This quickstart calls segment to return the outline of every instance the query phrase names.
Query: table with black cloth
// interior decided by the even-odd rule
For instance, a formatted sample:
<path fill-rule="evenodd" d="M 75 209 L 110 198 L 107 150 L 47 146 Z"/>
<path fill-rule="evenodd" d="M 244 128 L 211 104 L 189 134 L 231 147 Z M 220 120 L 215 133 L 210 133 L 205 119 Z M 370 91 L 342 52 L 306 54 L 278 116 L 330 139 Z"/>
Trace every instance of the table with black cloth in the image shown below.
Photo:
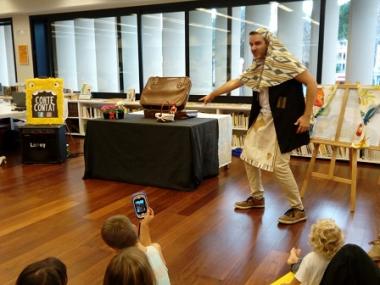
<path fill-rule="evenodd" d="M 147 119 L 140 115 L 128 115 L 122 120 L 107 120 L 101 119 L 89 120 L 87 124 L 84 148 L 85 168 L 84 179 L 93 178 L 122 181 L 135 184 L 149 185 L 186 191 L 194 190 L 204 179 L 218 174 L 218 123 L 217 119 L 194 118 L 167 123 L 160 123 L 153 119 Z"/>

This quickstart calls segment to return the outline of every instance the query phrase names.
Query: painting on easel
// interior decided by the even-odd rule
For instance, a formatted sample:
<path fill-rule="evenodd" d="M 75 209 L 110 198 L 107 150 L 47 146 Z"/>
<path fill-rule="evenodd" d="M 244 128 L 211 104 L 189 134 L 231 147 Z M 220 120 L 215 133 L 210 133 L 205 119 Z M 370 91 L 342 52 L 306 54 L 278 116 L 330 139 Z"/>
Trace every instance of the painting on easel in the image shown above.
<path fill-rule="evenodd" d="M 380 88 L 375 88 L 372 86 L 368 87 L 359 87 L 358 91 L 359 95 L 360 103 L 360 111 L 363 118 L 363 122 L 365 127 L 365 132 L 368 146 L 380 146 L 380 132 L 379 128 L 380 124 Z"/>
<path fill-rule="evenodd" d="M 371 146 L 380 147 L 380 132 L 378 128 L 380 124 L 380 89 L 372 87 L 363 87 L 352 85 L 333 85 L 331 86 L 323 86 L 319 87 L 318 94 L 314 106 L 314 120 L 311 135 L 312 138 L 349 143 L 353 143 L 353 147 L 364 148 Z"/>
<path fill-rule="evenodd" d="M 357 174 L 357 159 L 359 157 L 365 160 L 364 156 L 374 153 L 379 154 L 380 146 L 380 132 L 378 126 L 380 122 L 379 105 L 380 107 L 380 90 L 373 87 L 367 90 L 357 85 L 351 84 L 343 84 L 332 86 L 325 86 L 320 88 L 315 101 L 314 118 L 312 133 L 313 152 L 301 190 L 301 196 L 303 197 L 307 188 L 310 178 L 315 177 L 334 181 L 350 185 L 350 210 L 355 212 L 356 202 Z M 335 175 L 335 165 L 337 154 L 340 149 L 348 150 L 348 157 L 351 176 L 350 178 Z M 328 173 L 317 172 L 313 171 L 320 146 L 327 146 L 332 149 L 329 156 L 330 162 Z"/>
<path fill-rule="evenodd" d="M 362 122 L 359 105 L 359 100 L 357 91 L 354 89 L 341 88 L 338 84 L 333 86 L 324 86 L 320 87 L 319 93 L 323 93 L 325 95 L 318 95 L 324 97 L 324 104 L 315 113 L 311 137 L 321 139 L 332 141 L 352 142 L 356 135 L 356 129 Z"/>

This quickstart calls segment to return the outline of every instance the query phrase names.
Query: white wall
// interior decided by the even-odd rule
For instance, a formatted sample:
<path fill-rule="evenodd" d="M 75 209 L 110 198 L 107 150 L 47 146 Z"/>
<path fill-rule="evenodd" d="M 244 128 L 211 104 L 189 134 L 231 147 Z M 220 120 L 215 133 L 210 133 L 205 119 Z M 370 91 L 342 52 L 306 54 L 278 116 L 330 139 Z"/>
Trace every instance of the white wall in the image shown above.
<path fill-rule="evenodd" d="M 34 77 L 33 68 L 33 62 L 31 49 L 32 49 L 31 43 L 31 39 L 29 23 L 29 17 L 24 15 L 21 15 L 12 17 L 13 32 L 14 38 L 14 44 L 16 56 L 16 63 L 17 81 L 22 84 L 27 79 Z M 28 45 L 28 51 L 29 63 L 26 65 L 19 65 L 19 57 L 17 51 L 19 45 Z"/>

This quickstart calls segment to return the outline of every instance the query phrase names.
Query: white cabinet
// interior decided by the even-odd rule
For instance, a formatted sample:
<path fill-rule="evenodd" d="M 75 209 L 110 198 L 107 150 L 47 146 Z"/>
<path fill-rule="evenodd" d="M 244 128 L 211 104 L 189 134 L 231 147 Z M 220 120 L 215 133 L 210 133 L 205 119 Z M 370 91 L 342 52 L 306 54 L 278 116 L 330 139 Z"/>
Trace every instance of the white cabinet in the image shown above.
<path fill-rule="evenodd" d="M 67 102 L 68 116 L 66 120 L 67 129 L 69 134 L 74 135 L 79 135 L 84 136 L 86 128 L 87 121 L 93 119 L 100 118 L 103 116 L 100 108 L 104 105 L 115 104 L 118 102 L 122 101 L 125 108 L 126 112 L 135 111 L 141 109 L 141 105 L 137 102 L 130 102 L 125 100 L 115 99 L 90 99 L 88 100 L 68 100 Z"/>
<path fill-rule="evenodd" d="M 244 142 L 245 136 L 248 129 L 248 121 L 251 105 L 249 104 L 220 103 L 210 103 L 206 104 L 194 102 L 190 102 L 186 105 L 186 109 L 195 109 L 199 111 L 199 112 L 221 114 L 230 114 L 232 118 L 232 148 L 242 147 Z"/>

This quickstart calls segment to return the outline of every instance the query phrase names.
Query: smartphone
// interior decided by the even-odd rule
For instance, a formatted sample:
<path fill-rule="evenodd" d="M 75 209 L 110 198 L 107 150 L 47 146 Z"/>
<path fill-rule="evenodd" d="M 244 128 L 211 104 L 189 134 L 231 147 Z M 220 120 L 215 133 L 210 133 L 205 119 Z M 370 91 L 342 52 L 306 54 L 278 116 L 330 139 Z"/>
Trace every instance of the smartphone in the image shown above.
<path fill-rule="evenodd" d="M 147 196 L 145 192 L 138 192 L 132 195 L 132 202 L 134 209 L 136 217 L 139 219 L 143 218 L 147 213 L 148 211 L 148 201 Z"/>

